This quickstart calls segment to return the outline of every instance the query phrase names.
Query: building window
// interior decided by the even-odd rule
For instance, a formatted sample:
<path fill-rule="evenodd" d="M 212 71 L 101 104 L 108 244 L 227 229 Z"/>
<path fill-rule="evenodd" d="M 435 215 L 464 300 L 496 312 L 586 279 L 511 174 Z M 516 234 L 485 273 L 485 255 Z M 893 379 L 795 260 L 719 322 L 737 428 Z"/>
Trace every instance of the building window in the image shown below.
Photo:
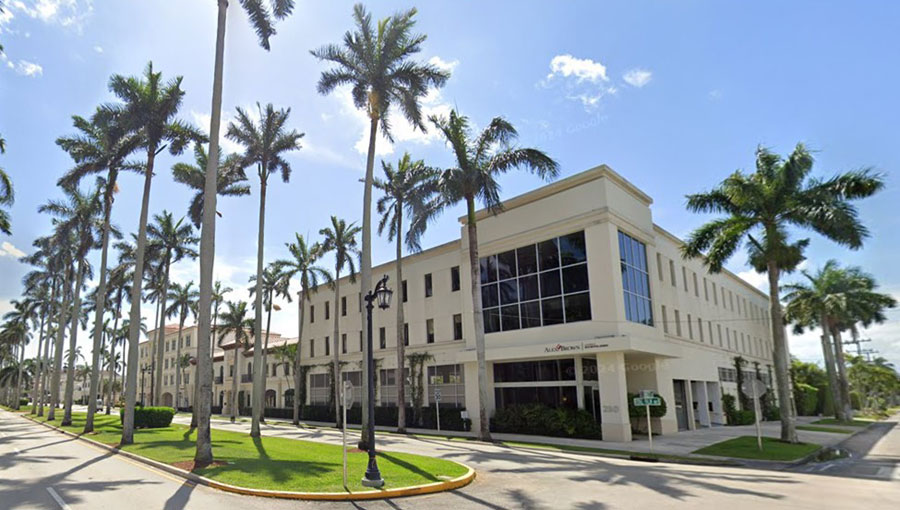
<path fill-rule="evenodd" d="M 685 266 L 682 266 L 682 275 L 683 287 L 685 292 L 688 292 L 688 285 L 687 270 Z"/>
<path fill-rule="evenodd" d="M 676 276 L 675 267 L 674 261 L 670 260 L 669 263 L 670 277 L 672 286 L 675 287 L 677 286 L 676 280 Z"/>
<path fill-rule="evenodd" d="M 324 319 L 327 320 L 330 318 L 330 301 L 325 301 L 325 306 Z"/>
<path fill-rule="evenodd" d="M 274 377 L 277 376 L 277 364 L 272 364 L 272 371 L 271 369 L 272 374 L 270 374 Z"/>
<path fill-rule="evenodd" d="M 704 343 L 704 333 L 702 325 L 702 319 L 698 317 L 697 320 L 698 332 L 700 341 Z"/>
<path fill-rule="evenodd" d="M 331 345 L 330 344 L 329 338 L 327 335 L 325 338 L 325 356 L 329 356 L 330 354 L 330 349 Z"/>
<path fill-rule="evenodd" d="M 363 333 L 361 329 L 359 332 L 359 352 L 363 352 L 364 351 L 363 342 Z"/>
<path fill-rule="evenodd" d="M 547 382 L 552 381 L 575 381 L 575 361 L 573 358 L 534 361 L 499 363 L 494 364 L 493 378 L 495 383 Z"/>
<path fill-rule="evenodd" d="M 723 347 L 722 331 L 722 327 L 720 323 L 716 325 L 717 329 L 717 334 L 719 347 Z"/>
<path fill-rule="evenodd" d="M 695 272 L 692 272 L 692 276 L 693 286 L 695 297 L 699 297 L 699 291 L 697 275 Z"/>
<path fill-rule="evenodd" d="M 386 331 L 385 327 L 380 327 L 379 330 L 379 348 L 382 349 L 386 349 Z"/>
<path fill-rule="evenodd" d="M 314 323 L 315 321 L 315 307 L 314 305 L 310 305 L 310 323 Z"/>
<path fill-rule="evenodd" d="M 346 316 L 347 312 L 346 301 L 346 296 L 342 296 L 341 299 L 341 316 Z"/>
<path fill-rule="evenodd" d="M 451 268 L 451 292 L 460 291 L 460 270 L 459 266 L 455 266 Z"/>
<path fill-rule="evenodd" d="M 584 232 L 574 233 L 502 253 L 481 258 L 480 265 L 482 300 L 485 333 L 582 321 L 591 319 L 589 288 Z"/>
<path fill-rule="evenodd" d="M 316 356 L 315 351 L 315 343 L 314 339 L 310 339 L 310 349 L 309 354 L 312 359 Z"/>
<path fill-rule="evenodd" d="M 714 342 L 713 326 L 712 322 L 707 321 L 709 337 L 708 335 L 708 337 L 710 341 L 710 344 L 713 344 Z"/>
<path fill-rule="evenodd" d="M 462 315 L 460 314 L 453 314 L 453 322 L 454 340 L 460 340 L 463 338 Z"/>
<path fill-rule="evenodd" d="M 342 354 L 346 354 L 347 352 L 346 333 L 341 334 L 341 352 Z"/>
<path fill-rule="evenodd" d="M 185 339 L 185 345 L 188 347 L 190 347 L 191 343 L 191 336 L 189 335 L 187 335 Z"/>
<path fill-rule="evenodd" d="M 404 346 L 408 346 L 409 344 L 409 325 L 408 323 L 404 323 L 404 331 L 403 336 Z"/>
<path fill-rule="evenodd" d="M 427 367 L 427 377 L 429 388 L 433 391 L 428 391 L 428 401 L 430 405 L 434 403 L 434 390 L 441 390 L 441 406 L 465 407 L 465 389 L 462 365 L 455 364 L 453 365 L 439 365 Z"/>
<path fill-rule="evenodd" d="M 711 289 L 715 307 L 716 306 L 718 306 L 718 295 L 716 291 L 716 286 L 714 282 L 711 282 Z"/>
<path fill-rule="evenodd" d="M 645 244 L 621 232 L 618 233 L 620 258 L 621 274 L 624 292 L 625 316 L 628 321 L 639 323 L 652 326 L 652 306 L 650 296 L 649 273 L 648 275 Z"/>
<path fill-rule="evenodd" d="M 408 301 L 407 282 L 408 281 L 404 280 L 402 282 L 402 302 L 405 302 L 404 303 Z"/>
<path fill-rule="evenodd" d="M 330 379 L 327 373 L 323 373 L 319 374 L 310 374 L 310 400 L 312 404 L 324 404 L 328 403 L 331 397 L 330 384 Z"/>
<path fill-rule="evenodd" d="M 664 333 L 668 334 L 669 332 L 669 327 L 667 314 L 667 310 L 665 305 L 662 305 L 661 309 L 663 326 Z"/>
<path fill-rule="evenodd" d="M 687 314 L 687 322 L 689 337 L 692 341 L 694 338 L 692 322 L 691 314 Z"/>
<path fill-rule="evenodd" d="M 434 319 L 426 319 L 426 343 L 434 343 L 435 339 L 434 326 Z"/>
<path fill-rule="evenodd" d="M 657 252 L 656 255 L 656 260 L 658 272 L 658 276 L 660 281 L 664 281 L 664 275 L 662 262 L 662 258 L 661 254 Z"/>
<path fill-rule="evenodd" d="M 680 318 L 680 314 L 679 310 L 675 309 L 674 312 L 674 319 L 676 327 L 676 336 L 681 337 L 682 337 L 682 328 Z"/>
<path fill-rule="evenodd" d="M 703 279 L 703 284 L 705 300 L 708 302 L 709 300 L 709 296 L 708 281 L 705 276 Z"/>
<path fill-rule="evenodd" d="M 429 273 L 424 275 L 425 298 L 431 297 L 433 293 L 432 279 L 432 275 L 433 274 Z"/>

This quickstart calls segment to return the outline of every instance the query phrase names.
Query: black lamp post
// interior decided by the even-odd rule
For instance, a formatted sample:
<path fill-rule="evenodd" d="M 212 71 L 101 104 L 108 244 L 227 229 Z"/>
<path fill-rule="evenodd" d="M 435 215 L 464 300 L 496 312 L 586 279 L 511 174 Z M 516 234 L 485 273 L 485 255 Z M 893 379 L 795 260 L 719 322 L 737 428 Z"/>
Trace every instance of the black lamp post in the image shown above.
<path fill-rule="evenodd" d="M 369 419 L 367 425 L 369 462 L 362 482 L 362 486 L 380 488 L 385 484 L 377 465 L 374 430 L 374 407 L 375 401 L 374 374 L 373 341 L 373 329 L 372 322 L 373 302 L 377 300 L 378 307 L 383 310 L 389 308 L 392 295 L 392 291 L 387 286 L 388 276 L 384 275 L 382 279 L 376 284 L 374 291 L 369 291 L 365 296 L 367 315 L 367 339 L 368 353 L 366 361 L 368 368 L 368 413 Z"/>
<path fill-rule="evenodd" d="M 144 401 L 145 397 L 144 386 L 145 377 L 144 377 L 146 373 L 151 371 L 151 368 L 145 364 L 140 368 L 141 374 L 141 406 L 143 407 L 145 403 Z M 152 378 L 151 383 L 152 385 Z"/>

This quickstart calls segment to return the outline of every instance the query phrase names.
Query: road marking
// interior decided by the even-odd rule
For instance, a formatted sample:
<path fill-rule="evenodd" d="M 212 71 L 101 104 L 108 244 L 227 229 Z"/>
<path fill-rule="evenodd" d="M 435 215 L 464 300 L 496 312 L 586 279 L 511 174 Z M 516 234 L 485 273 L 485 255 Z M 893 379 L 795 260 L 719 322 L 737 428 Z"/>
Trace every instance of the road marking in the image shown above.
<path fill-rule="evenodd" d="M 878 468 L 877 477 L 884 477 L 888 479 L 893 479 L 894 467 L 890 466 L 887 466 Z"/>
<path fill-rule="evenodd" d="M 46 489 L 51 496 L 56 502 L 63 510 L 72 510 L 62 499 L 55 490 L 51 487 L 47 487 Z"/>
<path fill-rule="evenodd" d="M 834 465 L 834 464 L 829 463 L 821 467 L 818 471 L 821 472 L 827 471 L 829 469 L 835 466 Z"/>

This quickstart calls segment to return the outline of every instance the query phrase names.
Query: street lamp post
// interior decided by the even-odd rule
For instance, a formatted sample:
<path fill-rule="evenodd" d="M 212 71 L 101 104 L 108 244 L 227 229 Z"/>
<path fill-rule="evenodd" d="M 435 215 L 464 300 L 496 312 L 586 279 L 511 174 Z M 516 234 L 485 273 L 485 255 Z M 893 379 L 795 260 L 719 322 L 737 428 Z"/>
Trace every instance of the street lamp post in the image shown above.
<path fill-rule="evenodd" d="M 374 291 L 368 291 L 365 297 L 367 314 L 367 339 L 368 353 L 366 361 L 368 368 L 368 389 L 367 402 L 369 419 L 367 424 L 368 440 L 368 451 L 369 459 L 367 469 L 361 482 L 363 486 L 380 488 L 385 484 L 377 465 L 376 456 L 374 428 L 374 407 L 375 401 L 374 374 L 373 341 L 373 327 L 372 322 L 373 302 L 377 300 L 379 308 L 383 310 L 389 308 L 392 294 L 392 290 L 387 288 L 388 275 L 384 275 L 382 279 L 376 284 Z"/>
<path fill-rule="evenodd" d="M 140 369 L 141 373 L 141 406 L 144 406 L 145 394 L 144 388 L 145 374 L 151 370 L 148 365 L 144 364 Z M 151 381 L 152 384 L 152 378 Z"/>

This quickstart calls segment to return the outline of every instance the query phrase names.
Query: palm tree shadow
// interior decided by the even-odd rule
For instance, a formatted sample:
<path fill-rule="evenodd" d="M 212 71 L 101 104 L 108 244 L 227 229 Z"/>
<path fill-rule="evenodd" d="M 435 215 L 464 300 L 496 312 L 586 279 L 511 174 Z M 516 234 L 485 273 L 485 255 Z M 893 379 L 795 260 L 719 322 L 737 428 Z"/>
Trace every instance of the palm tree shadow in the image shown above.
<path fill-rule="evenodd" d="M 383 452 L 379 452 L 378 456 L 392 463 L 402 467 L 411 472 L 413 472 L 431 481 L 440 481 L 433 474 L 423 470 L 419 467 L 415 465 L 400 459 L 388 453 Z"/>

